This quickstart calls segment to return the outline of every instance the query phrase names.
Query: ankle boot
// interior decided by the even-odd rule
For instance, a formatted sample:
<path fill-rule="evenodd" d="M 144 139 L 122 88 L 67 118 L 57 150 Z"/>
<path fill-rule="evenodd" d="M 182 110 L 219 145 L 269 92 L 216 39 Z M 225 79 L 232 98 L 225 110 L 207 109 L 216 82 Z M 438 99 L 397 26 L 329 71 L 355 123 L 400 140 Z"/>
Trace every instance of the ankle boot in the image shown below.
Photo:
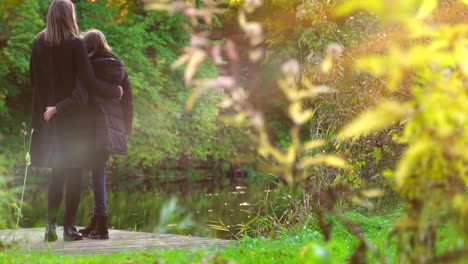
<path fill-rule="evenodd" d="M 71 241 L 82 240 L 83 238 L 83 236 L 77 231 L 76 227 L 72 226 L 64 226 L 63 234 L 64 238 L 64 241 Z"/>
<path fill-rule="evenodd" d="M 97 219 L 97 223 L 95 229 L 90 232 L 89 237 L 89 238 L 94 239 L 109 239 L 107 224 L 108 222 L 108 217 L 106 216 L 101 216 L 100 215 L 96 216 Z"/>
<path fill-rule="evenodd" d="M 88 224 L 84 229 L 80 229 L 79 232 L 80 233 L 81 233 L 83 237 L 88 237 L 90 233 L 90 232 L 96 228 L 97 221 L 97 217 L 96 216 L 92 216 L 89 223 Z"/>
<path fill-rule="evenodd" d="M 51 242 L 59 240 L 56 232 L 56 224 L 48 224 L 46 227 L 44 238 L 45 243 L 46 242 Z"/>

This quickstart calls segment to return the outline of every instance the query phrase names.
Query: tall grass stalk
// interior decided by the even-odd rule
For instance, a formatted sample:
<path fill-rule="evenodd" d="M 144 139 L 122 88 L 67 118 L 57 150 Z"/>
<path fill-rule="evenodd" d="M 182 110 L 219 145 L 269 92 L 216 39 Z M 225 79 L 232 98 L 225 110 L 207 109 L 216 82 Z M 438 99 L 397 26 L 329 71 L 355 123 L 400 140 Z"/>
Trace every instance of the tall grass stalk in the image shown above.
<path fill-rule="evenodd" d="M 25 168 L 23 184 L 19 207 L 17 207 L 17 218 L 14 235 L 13 236 L 13 240 L 15 240 L 16 234 L 19 227 L 19 222 L 22 217 L 22 209 L 24 198 L 25 189 L 27 180 L 28 170 L 29 172 L 29 167 L 31 164 L 30 152 L 32 136 L 34 129 L 32 128 L 29 140 L 29 144 L 26 148 L 26 137 L 27 133 L 26 130 L 23 130 L 23 142 L 25 153 Z"/>

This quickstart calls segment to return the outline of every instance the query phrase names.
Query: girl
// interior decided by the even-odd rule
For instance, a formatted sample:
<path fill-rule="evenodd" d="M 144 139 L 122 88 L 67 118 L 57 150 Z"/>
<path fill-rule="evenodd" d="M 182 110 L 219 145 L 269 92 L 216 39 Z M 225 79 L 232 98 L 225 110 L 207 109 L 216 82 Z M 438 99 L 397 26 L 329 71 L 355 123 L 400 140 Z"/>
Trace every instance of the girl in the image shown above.
<path fill-rule="evenodd" d="M 96 148 L 95 159 L 97 162 L 92 172 L 93 180 L 94 204 L 93 215 L 87 227 L 78 231 L 84 236 L 96 239 L 109 239 L 107 227 L 108 217 L 106 202 L 105 180 L 106 176 L 106 163 L 110 154 L 127 154 L 126 142 L 127 136 L 131 133 L 133 114 L 133 102 L 130 83 L 124 65 L 112 52 L 111 48 L 107 43 L 106 39 L 103 33 L 98 30 L 92 29 L 84 34 L 83 38 L 95 73 L 98 78 L 110 84 L 119 85 L 123 88 L 123 96 L 118 99 L 91 93 L 90 98 L 93 102 L 95 107 L 96 117 L 95 144 Z"/>
<path fill-rule="evenodd" d="M 64 240 L 71 241 L 84 239 L 75 227 L 75 220 L 81 193 L 81 183 L 82 169 L 89 166 L 87 158 L 89 154 L 89 141 L 94 138 L 90 135 L 89 120 L 93 120 L 86 110 L 80 106 L 80 99 L 74 92 L 79 82 L 91 93 L 117 97 L 121 95 L 122 91 L 118 86 L 100 81 L 96 79 L 83 42 L 78 36 L 79 34 L 74 6 L 70 0 L 53 0 L 49 7 L 46 28 L 36 36 L 32 48 L 30 64 L 30 79 L 33 89 L 32 127 L 34 131 L 31 144 L 31 161 L 33 166 L 46 167 L 52 168 L 48 186 L 46 230 L 44 241 L 57 241 L 56 226 L 58 209 L 60 205 L 65 187 L 65 210 L 63 218 L 63 232 Z"/>

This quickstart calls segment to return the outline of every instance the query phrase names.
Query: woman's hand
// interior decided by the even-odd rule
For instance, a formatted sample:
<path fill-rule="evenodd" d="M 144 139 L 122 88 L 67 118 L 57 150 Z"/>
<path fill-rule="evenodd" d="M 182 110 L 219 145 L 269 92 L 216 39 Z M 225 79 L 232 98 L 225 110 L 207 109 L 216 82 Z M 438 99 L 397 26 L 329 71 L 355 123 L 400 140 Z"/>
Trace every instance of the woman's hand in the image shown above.
<path fill-rule="evenodd" d="M 120 101 L 124 93 L 122 86 L 118 86 L 119 88 L 120 94 L 119 99 Z"/>
<path fill-rule="evenodd" d="M 55 106 L 51 106 L 53 107 L 46 107 L 46 112 L 45 110 L 43 117 L 44 115 L 44 119 L 47 123 L 57 112 L 57 110 Z"/>

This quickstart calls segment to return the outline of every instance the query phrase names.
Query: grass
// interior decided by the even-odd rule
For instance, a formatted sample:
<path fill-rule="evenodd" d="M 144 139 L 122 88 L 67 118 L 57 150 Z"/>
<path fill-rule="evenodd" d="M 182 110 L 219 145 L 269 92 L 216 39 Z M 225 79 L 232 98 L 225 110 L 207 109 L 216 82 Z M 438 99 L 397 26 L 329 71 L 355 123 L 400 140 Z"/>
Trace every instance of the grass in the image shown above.
<path fill-rule="evenodd" d="M 64 255 L 49 253 L 20 252 L 14 249 L 0 252 L 0 263 L 127 263 L 253 263 L 341 263 L 346 261 L 351 255 L 358 242 L 341 224 L 337 223 L 333 231 L 332 240 L 328 242 L 324 242 L 318 230 L 305 228 L 293 234 L 285 234 L 276 239 L 267 239 L 262 237 L 254 238 L 244 237 L 237 245 L 222 249 L 186 250 L 188 249 L 114 253 L 110 255 L 92 255 L 88 256 L 78 255 Z M 370 240 L 381 250 L 385 250 L 384 255 L 392 258 L 395 254 L 395 248 L 386 248 L 387 235 L 392 225 L 401 214 L 396 210 L 379 215 L 352 211 L 346 215 L 359 226 Z M 371 256 L 369 259 L 371 263 L 376 262 Z"/>

